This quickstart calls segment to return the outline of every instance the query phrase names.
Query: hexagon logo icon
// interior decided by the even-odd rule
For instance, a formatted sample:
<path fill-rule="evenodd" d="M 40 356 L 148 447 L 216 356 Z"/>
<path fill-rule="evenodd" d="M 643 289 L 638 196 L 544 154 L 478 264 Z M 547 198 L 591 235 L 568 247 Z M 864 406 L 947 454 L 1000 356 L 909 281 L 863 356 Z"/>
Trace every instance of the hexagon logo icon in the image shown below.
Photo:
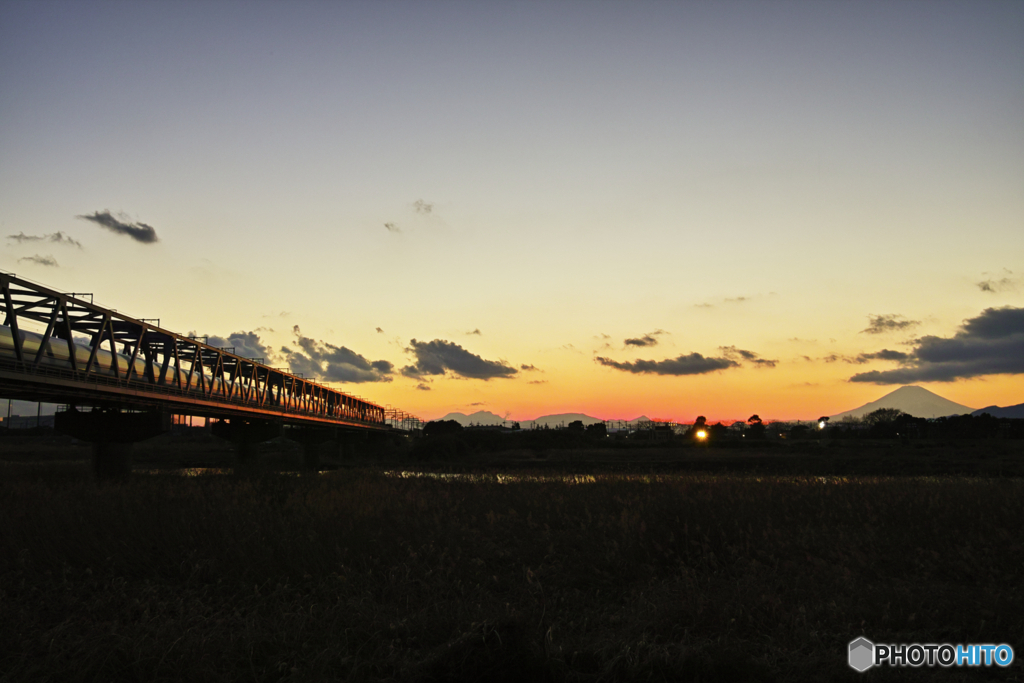
<path fill-rule="evenodd" d="M 874 644 L 865 638 L 861 637 L 849 642 L 848 659 L 849 666 L 859 672 L 863 672 L 873 666 L 874 662 Z"/>

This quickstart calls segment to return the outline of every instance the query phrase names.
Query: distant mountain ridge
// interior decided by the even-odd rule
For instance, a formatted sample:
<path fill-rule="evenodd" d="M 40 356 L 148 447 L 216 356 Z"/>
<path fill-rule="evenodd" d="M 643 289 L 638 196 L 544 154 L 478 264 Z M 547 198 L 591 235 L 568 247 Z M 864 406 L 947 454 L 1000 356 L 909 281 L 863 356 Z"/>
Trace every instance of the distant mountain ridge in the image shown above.
<path fill-rule="evenodd" d="M 532 420 L 505 420 L 500 416 L 488 411 L 478 411 L 469 415 L 458 412 L 452 412 L 439 419 L 444 420 L 453 420 L 464 426 L 476 425 L 489 426 L 499 426 L 503 424 L 510 426 L 515 422 L 519 423 L 521 429 L 527 429 L 545 427 L 553 428 L 567 425 L 574 421 L 581 421 L 585 425 L 606 422 L 602 419 L 578 413 L 567 413 L 542 416 Z M 632 423 L 648 420 L 647 416 L 641 416 L 628 422 Z"/>
<path fill-rule="evenodd" d="M 976 416 L 987 413 L 993 417 L 1000 418 L 1007 418 L 1024 419 L 1024 403 L 1006 407 L 991 406 L 974 411 L 972 415 Z"/>
<path fill-rule="evenodd" d="M 881 408 L 895 408 L 915 417 L 928 418 L 934 418 L 952 415 L 972 414 L 975 409 L 954 402 L 944 398 L 922 387 L 914 386 L 904 386 L 874 401 L 857 408 L 831 416 L 833 420 L 841 419 L 848 416 L 859 418 Z"/>

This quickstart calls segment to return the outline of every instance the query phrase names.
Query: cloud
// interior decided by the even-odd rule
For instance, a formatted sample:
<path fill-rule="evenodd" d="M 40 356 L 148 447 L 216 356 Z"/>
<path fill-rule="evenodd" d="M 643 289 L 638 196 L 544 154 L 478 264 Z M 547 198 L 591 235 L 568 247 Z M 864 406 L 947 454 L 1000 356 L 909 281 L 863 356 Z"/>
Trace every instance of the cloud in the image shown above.
<path fill-rule="evenodd" d="M 422 391 L 432 391 L 431 387 L 423 383 L 419 383 L 418 385 L 417 383 L 416 389 Z"/>
<path fill-rule="evenodd" d="M 641 337 L 635 338 L 628 338 L 623 341 L 626 346 L 645 347 L 654 346 L 658 344 L 658 340 L 655 338 L 659 335 L 667 334 L 664 330 L 658 329 L 653 332 L 645 334 Z"/>
<path fill-rule="evenodd" d="M 22 231 L 17 235 L 8 235 L 6 239 L 21 243 L 46 241 L 55 244 L 64 244 L 82 249 L 82 244 L 76 240 L 58 231 L 58 232 L 42 235 L 25 235 Z"/>
<path fill-rule="evenodd" d="M 623 341 L 626 346 L 644 347 L 657 345 L 658 342 L 656 338 L 648 334 L 646 334 L 639 338 L 628 338 Z"/>
<path fill-rule="evenodd" d="M 36 263 L 34 264 L 50 267 L 58 267 L 57 261 L 51 256 L 46 256 L 35 255 L 18 258 L 18 262 L 25 262 Z"/>
<path fill-rule="evenodd" d="M 926 336 L 916 340 L 914 350 L 903 360 L 904 366 L 893 370 L 858 373 L 848 381 L 881 384 L 898 384 L 933 381 L 943 382 L 995 374 L 1024 374 L 1024 308 L 1006 307 L 988 308 L 976 317 L 965 320 L 956 334 L 949 338 Z"/>
<path fill-rule="evenodd" d="M 520 369 L 523 371 L 539 371 L 539 369 L 533 365 L 531 364 L 521 364 Z"/>
<path fill-rule="evenodd" d="M 376 332 L 380 334 L 384 334 L 384 332 L 382 328 L 380 327 L 376 327 Z"/>
<path fill-rule="evenodd" d="M 233 348 L 236 355 L 251 359 L 262 359 L 264 363 L 268 363 L 274 359 L 273 349 L 264 344 L 255 331 L 239 331 L 231 334 L 226 338 L 215 336 L 209 336 L 206 342 L 210 345 L 221 348 Z"/>
<path fill-rule="evenodd" d="M 534 385 L 547 384 L 549 380 L 532 380 L 527 382 L 527 384 Z"/>
<path fill-rule="evenodd" d="M 389 232 L 396 233 L 401 233 L 401 229 L 393 222 L 384 222 L 384 226 Z"/>
<path fill-rule="evenodd" d="M 436 339 L 430 342 L 422 342 L 412 339 L 406 351 L 413 354 L 416 359 L 415 363 L 402 369 L 402 374 L 409 377 L 417 378 L 434 375 L 443 375 L 448 372 L 464 378 L 489 380 L 493 378 L 511 377 L 517 374 L 517 370 L 504 362 L 486 360 L 455 343 Z"/>
<path fill-rule="evenodd" d="M 993 293 L 1005 291 L 1012 291 L 1016 289 L 1016 284 L 1014 280 L 1008 277 L 1004 277 L 998 280 L 988 279 L 975 284 L 981 291 Z"/>
<path fill-rule="evenodd" d="M 894 350 L 884 349 L 880 351 L 872 353 L 861 353 L 856 358 L 848 362 L 854 362 L 860 364 L 873 360 L 900 361 L 901 362 L 909 360 L 911 358 L 910 354 Z"/>
<path fill-rule="evenodd" d="M 722 346 L 718 348 L 723 354 L 727 358 L 735 360 L 740 359 L 754 364 L 755 367 L 764 368 L 772 368 L 777 365 L 778 360 L 771 360 L 762 358 L 758 354 L 751 351 L 740 349 L 734 346 Z"/>
<path fill-rule="evenodd" d="M 676 358 L 659 361 L 647 360 L 639 360 L 631 362 L 619 362 L 603 357 L 596 357 L 595 361 L 602 365 L 637 374 L 651 374 L 676 376 L 702 374 L 739 366 L 739 363 L 728 358 L 719 358 L 705 357 L 698 353 L 692 353 L 688 355 L 681 355 Z"/>
<path fill-rule="evenodd" d="M 413 202 L 413 207 L 416 213 L 421 214 L 431 214 L 433 210 L 434 205 L 421 199 L 419 199 Z"/>
<path fill-rule="evenodd" d="M 869 315 L 870 325 L 860 332 L 872 334 L 878 334 L 901 331 L 911 328 L 920 324 L 920 321 L 909 320 L 901 315 L 889 314 L 891 315 Z"/>
<path fill-rule="evenodd" d="M 728 297 L 723 299 L 724 302 L 729 303 L 741 303 L 749 300 L 749 297 L 743 296 L 737 297 Z"/>
<path fill-rule="evenodd" d="M 482 336 L 482 333 L 479 328 L 476 328 L 475 330 L 469 331 L 465 333 L 467 336 L 474 335 L 478 336 Z"/>
<path fill-rule="evenodd" d="M 295 350 L 285 347 L 281 349 L 292 372 L 322 380 L 352 383 L 381 382 L 392 382 L 394 368 L 393 364 L 386 360 L 370 361 L 363 356 L 343 346 L 337 346 L 303 336 L 298 325 L 292 327 L 300 350 Z"/>
<path fill-rule="evenodd" d="M 113 217 L 108 209 L 102 212 L 98 211 L 91 215 L 79 215 L 78 218 L 93 222 L 115 233 L 125 235 L 141 243 L 148 244 L 157 242 L 158 238 L 154 228 L 146 224 L 138 222 L 128 222 Z M 121 219 L 128 219 L 126 215 L 120 214 Z"/>

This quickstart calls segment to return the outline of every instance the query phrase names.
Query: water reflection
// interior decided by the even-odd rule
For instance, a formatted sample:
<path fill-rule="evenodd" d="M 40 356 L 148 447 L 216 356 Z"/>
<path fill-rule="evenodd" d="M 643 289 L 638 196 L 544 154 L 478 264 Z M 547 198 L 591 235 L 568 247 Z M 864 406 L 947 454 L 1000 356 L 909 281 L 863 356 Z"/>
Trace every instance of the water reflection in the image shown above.
<path fill-rule="evenodd" d="M 189 468 L 167 469 L 134 469 L 133 473 L 138 474 L 161 475 L 174 475 L 188 477 L 195 477 L 213 475 L 225 475 L 233 473 L 233 469 L 229 468 L 195 467 Z"/>

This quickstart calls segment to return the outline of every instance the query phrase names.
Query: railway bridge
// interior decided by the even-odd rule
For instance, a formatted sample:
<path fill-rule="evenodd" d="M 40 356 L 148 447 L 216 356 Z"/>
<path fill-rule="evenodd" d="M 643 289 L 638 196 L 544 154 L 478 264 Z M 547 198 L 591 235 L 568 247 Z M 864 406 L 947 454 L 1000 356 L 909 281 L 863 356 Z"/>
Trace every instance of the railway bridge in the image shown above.
<path fill-rule="evenodd" d="M 214 433 L 232 440 L 242 466 L 255 460 L 255 444 L 282 434 L 303 443 L 307 466 L 316 467 L 319 447 L 330 440 L 349 453 L 355 442 L 388 434 L 408 434 L 422 428 L 420 419 L 389 406 L 383 406 L 266 364 L 264 360 L 236 355 L 235 349 L 210 346 L 204 338 L 186 336 L 161 328 L 159 320 L 136 318 L 94 304 L 92 294 L 61 292 L 0 271 L 0 398 L 53 402 L 67 406 L 55 416 L 56 429 L 94 444 L 94 461 L 97 476 L 125 475 L 131 468 L 131 444 L 169 430 L 174 415 L 212 418 Z"/>

